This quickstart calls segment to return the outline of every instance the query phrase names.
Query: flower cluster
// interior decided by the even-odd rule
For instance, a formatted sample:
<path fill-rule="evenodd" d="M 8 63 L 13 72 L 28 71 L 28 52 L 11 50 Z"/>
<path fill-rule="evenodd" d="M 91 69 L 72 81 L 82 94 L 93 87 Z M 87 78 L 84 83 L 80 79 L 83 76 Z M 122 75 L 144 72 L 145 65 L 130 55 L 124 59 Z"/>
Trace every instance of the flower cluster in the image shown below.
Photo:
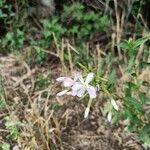
<path fill-rule="evenodd" d="M 89 95 L 90 99 L 87 107 L 84 114 L 84 118 L 87 118 L 90 110 L 91 103 L 94 98 L 96 98 L 96 91 L 98 91 L 98 86 L 95 87 L 89 84 L 94 78 L 94 73 L 89 73 L 86 78 L 85 81 L 82 76 L 82 75 L 78 73 L 79 74 L 75 74 L 74 79 L 72 79 L 68 77 L 60 77 L 56 79 L 56 81 L 64 83 L 63 84 L 63 85 L 66 89 L 58 93 L 57 92 L 57 96 L 69 95 L 74 96 L 83 97 L 87 92 Z"/>
<path fill-rule="evenodd" d="M 84 82 L 84 80 L 81 74 L 75 74 L 74 79 L 72 79 L 68 77 L 60 77 L 56 79 L 56 81 L 61 82 L 63 83 L 64 87 L 69 88 L 67 89 L 66 89 L 58 93 L 57 92 L 57 96 L 62 96 L 66 94 L 69 95 L 81 97 L 84 96 L 84 95 L 87 91 L 90 97 L 90 99 L 96 98 L 96 88 L 93 86 L 89 84 L 93 79 L 94 78 L 94 74 L 93 73 L 89 73 L 86 78 Z"/>
<path fill-rule="evenodd" d="M 65 88 L 66 89 L 62 91 L 58 93 L 57 92 L 57 96 L 69 95 L 74 96 L 82 97 L 86 94 L 88 94 L 90 98 L 88 102 L 88 104 L 84 114 L 84 118 L 87 118 L 90 110 L 91 104 L 93 99 L 96 98 L 96 92 L 100 90 L 98 85 L 94 87 L 94 86 L 89 83 L 94 79 L 94 73 L 90 72 L 92 73 L 88 73 L 86 78 L 84 79 L 82 75 L 78 73 L 74 75 L 74 79 L 67 77 L 60 77 L 56 79 L 56 81 L 61 82 Z M 111 104 L 114 109 L 118 111 L 119 109 L 114 99 L 112 97 L 111 102 Z M 112 116 L 112 112 L 110 109 L 110 112 L 108 112 L 107 118 L 109 122 L 111 122 Z"/>

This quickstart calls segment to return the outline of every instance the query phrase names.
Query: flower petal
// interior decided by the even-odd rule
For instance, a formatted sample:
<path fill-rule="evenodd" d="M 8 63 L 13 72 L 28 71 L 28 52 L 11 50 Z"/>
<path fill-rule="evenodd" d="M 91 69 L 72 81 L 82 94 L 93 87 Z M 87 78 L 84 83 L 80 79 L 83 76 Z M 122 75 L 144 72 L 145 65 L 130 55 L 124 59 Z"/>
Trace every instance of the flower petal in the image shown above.
<path fill-rule="evenodd" d="M 81 73 L 79 72 L 75 73 L 74 74 L 74 81 L 76 81 L 80 78 L 78 77 L 81 76 Z"/>
<path fill-rule="evenodd" d="M 70 91 L 66 93 L 67 95 L 76 96 L 77 94 L 77 92 L 75 91 Z"/>
<path fill-rule="evenodd" d="M 96 98 L 96 90 L 93 86 L 89 85 L 87 85 L 87 88 L 86 88 L 89 94 L 91 99 Z"/>
<path fill-rule="evenodd" d="M 72 91 L 71 95 L 74 96 L 78 95 L 77 94 L 77 91 Z"/>
<path fill-rule="evenodd" d="M 89 114 L 90 109 L 91 108 L 87 107 L 84 113 L 84 118 L 87 118 Z"/>
<path fill-rule="evenodd" d="M 107 119 L 110 123 L 112 119 L 112 113 L 110 111 L 107 116 Z"/>
<path fill-rule="evenodd" d="M 114 108 L 114 109 L 118 111 L 119 110 L 118 106 L 113 98 L 112 100 L 111 98 L 111 103 Z"/>
<path fill-rule="evenodd" d="M 56 79 L 56 81 L 61 82 L 63 82 L 66 77 L 60 77 Z"/>
<path fill-rule="evenodd" d="M 78 97 L 82 97 L 84 94 L 86 89 L 84 88 L 86 87 L 82 87 L 81 89 L 77 91 L 77 95 Z"/>
<path fill-rule="evenodd" d="M 78 91 L 80 89 L 84 87 L 84 85 L 78 82 L 75 82 L 73 86 L 72 87 L 73 92 L 74 91 Z"/>
<path fill-rule="evenodd" d="M 57 96 L 61 96 L 65 95 L 68 91 L 69 90 L 65 90 L 63 91 L 62 91 L 58 93 L 57 92 Z"/>
<path fill-rule="evenodd" d="M 89 73 L 87 76 L 85 83 L 87 84 L 91 82 L 92 81 L 94 77 L 94 73 Z"/>
<path fill-rule="evenodd" d="M 84 80 L 81 74 L 79 74 L 78 77 L 79 81 L 83 84 L 85 84 Z"/>
<path fill-rule="evenodd" d="M 63 83 L 64 87 L 69 87 L 73 85 L 74 82 L 75 81 L 70 78 L 65 78 Z"/>
<path fill-rule="evenodd" d="M 67 95 L 72 95 L 72 91 L 70 91 L 65 94 Z"/>

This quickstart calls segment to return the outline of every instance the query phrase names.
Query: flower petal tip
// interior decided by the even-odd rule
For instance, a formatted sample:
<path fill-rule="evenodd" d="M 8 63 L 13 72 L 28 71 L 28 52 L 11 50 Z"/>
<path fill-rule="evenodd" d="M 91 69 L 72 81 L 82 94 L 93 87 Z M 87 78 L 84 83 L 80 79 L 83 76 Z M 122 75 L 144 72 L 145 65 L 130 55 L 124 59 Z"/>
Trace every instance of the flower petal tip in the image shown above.
<path fill-rule="evenodd" d="M 113 99 L 111 99 L 111 103 L 114 108 L 114 109 L 118 111 L 119 109 L 119 108 L 115 100 Z"/>
<path fill-rule="evenodd" d="M 62 91 L 56 94 L 58 96 L 62 96 L 66 94 L 68 90 L 63 90 L 65 91 Z"/>
<path fill-rule="evenodd" d="M 107 119 L 110 123 L 112 119 L 112 113 L 110 111 L 107 116 Z"/>
<path fill-rule="evenodd" d="M 90 108 L 87 107 L 84 114 L 84 118 L 86 119 L 87 118 L 89 114 Z"/>

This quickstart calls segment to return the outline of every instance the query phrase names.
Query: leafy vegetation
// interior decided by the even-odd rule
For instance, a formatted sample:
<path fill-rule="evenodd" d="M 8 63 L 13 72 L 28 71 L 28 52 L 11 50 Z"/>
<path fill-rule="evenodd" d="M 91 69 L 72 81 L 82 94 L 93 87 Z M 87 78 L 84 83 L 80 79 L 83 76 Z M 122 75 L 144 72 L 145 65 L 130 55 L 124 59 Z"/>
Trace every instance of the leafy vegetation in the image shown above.
<path fill-rule="evenodd" d="M 51 11 L 48 5 L 47 8 L 36 0 L 32 2 L 28 0 L 11 2 L 6 0 L 0 0 L 0 38 L 0 104 L 1 120 L 0 124 L 2 127 L 0 137 L 0 149 L 5 150 L 13 149 L 16 146 L 22 149 L 72 149 L 75 145 L 83 145 L 79 149 L 86 149 L 84 144 L 87 139 L 80 139 L 81 134 L 88 138 L 87 132 L 89 131 L 92 136 L 98 137 L 99 133 L 103 133 L 96 125 L 102 117 L 106 123 L 101 123 L 104 127 L 107 123 L 110 129 L 114 129 L 110 124 L 117 124 L 116 128 L 121 128 L 114 132 L 114 135 L 110 135 L 113 139 L 103 140 L 110 141 L 108 145 L 112 146 L 111 142 L 116 143 L 117 147 L 112 147 L 115 149 L 131 149 L 136 147 L 127 147 L 125 137 L 121 137 L 119 133 L 120 129 L 124 132 L 132 132 L 131 136 L 135 136 L 136 140 L 140 140 L 140 148 L 150 147 L 150 80 L 149 76 L 150 70 L 150 52 L 149 37 L 150 14 L 148 11 L 149 0 L 136 0 L 130 1 L 108 0 L 101 1 L 97 0 L 93 1 L 65 1 L 57 3 L 55 13 L 50 15 L 43 15 L 43 13 Z M 55 80 L 56 79 L 64 85 L 63 93 L 56 94 L 60 89 Z M 93 149 L 99 148 L 96 143 L 103 144 L 96 141 L 93 147 L 89 139 L 89 149 Z M 72 79 L 75 73 L 78 77 L 78 72 L 83 72 L 81 77 Z M 69 94 L 75 91 L 75 95 Z M 109 149 L 105 145 L 103 149 Z M 84 118 L 82 114 L 85 109 Z M 68 139 L 65 135 L 70 135 Z M 66 77 L 62 79 L 57 77 Z M 98 133 L 93 132 L 93 130 L 97 131 Z"/>

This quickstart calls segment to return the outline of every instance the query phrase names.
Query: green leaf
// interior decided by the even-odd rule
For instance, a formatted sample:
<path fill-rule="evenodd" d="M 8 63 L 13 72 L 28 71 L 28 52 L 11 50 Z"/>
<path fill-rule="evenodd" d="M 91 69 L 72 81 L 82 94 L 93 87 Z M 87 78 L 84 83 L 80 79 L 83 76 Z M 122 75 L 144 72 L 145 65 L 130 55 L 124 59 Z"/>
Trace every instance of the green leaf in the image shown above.
<path fill-rule="evenodd" d="M 131 82 L 126 82 L 126 83 L 125 87 L 126 85 L 125 92 L 126 97 L 131 97 L 132 96 L 132 92 L 137 91 L 135 90 L 139 90 L 138 89 L 137 85 Z"/>
<path fill-rule="evenodd" d="M 89 72 L 89 69 L 85 66 L 82 64 L 78 62 L 77 64 L 83 69 L 87 72 Z"/>
<path fill-rule="evenodd" d="M 3 150 L 10 150 L 10 145 L 7 143 L 3 143 L 1 147 L 2 149 Z"/>
<path fill-rule="evenodd" d="M 133 113 L 131 109 L 132 108 L 125 108 L 124 114 L 125 118 L 129 120 L 128 129 L 130 132 L 136 131 L 138 126 L 139 126 L 140 122 L 140 121 L 136 115 L 136 114 Z"/>
<path fill-rule="evenodd" d="M 6 107 L 6 102 L 4 100 L 0 99 L 0 110 Z"/>
<path fill-rule="evenodd" d="M 142 68 L 150 67 L 150 63 L 148 62 L 142 62 L 139 64 L 139 68 L 144 69 Z"/>
<path fill-rule="evenodd" d="M 114 69 L 110 74 L 108 78 L 108 82 L 107 83 L 108 87 L 114 85 L 116 82 L 116 71 Z"/>
<path fill-rule="evenodd" d="M 150 147 L 150 124 L 146 124 L 141 130 L 139 134 L 140 139 L 143 141 L 146 146 Z"/>
<path fill-rule="evenodd" d="M 150 36 L 146 36 L 148 37 L 144 37 L 137 39 L 139 40 L 134 41 L 134 44 L 133 49 L 135 49 L 141 45 L 143 44 L 150 39 Z"/>
<path fill-rule="evenodd" d="M 125 40 L 118 45 L 120 48 L 128 50 L 130 48 L 128 44 L 128 42 L 129 41 Z"/>
<path fill-rule="evenodd" d="M 132 110 L 133 108 L 136 113 L 138 110 L 138 113 L 143 113 L 143 108 L 142 103 L 139 102 L 136 98 L 132 97 L 124 97 L 125 102 L 128 108 L 130 108 Z"/>
<path fill-rule="evenodd" d="M 140 92 L 139 95 L 140 100 L 144 105 L 147 99 L 146 94 L 147 93 L 142 92 Z"/>
<path fill-rule="evenodd" d="M 131 90 L 131 92 L 138 90 L 138 86 L 132 82 L 126 82 L 127 87 Z"/>

